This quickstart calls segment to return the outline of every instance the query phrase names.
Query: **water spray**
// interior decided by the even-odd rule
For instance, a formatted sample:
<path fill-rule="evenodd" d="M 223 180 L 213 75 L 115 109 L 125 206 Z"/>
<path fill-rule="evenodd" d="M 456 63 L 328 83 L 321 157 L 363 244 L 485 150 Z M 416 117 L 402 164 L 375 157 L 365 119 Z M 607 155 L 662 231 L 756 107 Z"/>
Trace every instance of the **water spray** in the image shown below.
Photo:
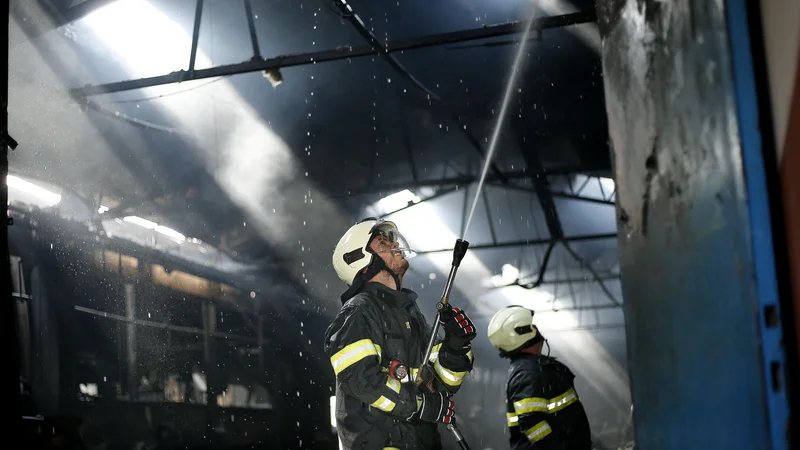
<path fill-rule="evenodd" d="M 418 372 L 421 376 L 435 344 L 439 332 L 441 310 L 449 304 L 449 298 L 457 271 L 464 257 L 469 246 L 469 242 L 464 239 L 469 228 L 493 156 L 497 147 L 501 130 L 512 95 L 513 89 L 516 85 L 525 48 L 525 44 L 528 40 L 533 22 L 534 9 L 529 20 L 515 57 L 504 95 L 496 125 L 489 146 L 477 189 L 465 227 L 461 238 L 456 240 L 453 253 L 453 259 L 450 272 L 448 276 L 440 302 L 436 304 L 437 311 L 428 344 Z M 448 424 L 447 428 L 453 434 L 462 450 L 471 450 L 463 436 L 454 424 Z M 419 375 L 415 381 L 418 387 L 423 381 Z"/>
<path fill-rule="evenodd" d="M 512 96 L 513 90 L 517 83 L 524 52 L 525 44 L 528 40 L 536 10 L 534 9 L 532 12 L 515 57 L 497 120 L 491 139 L 477 189 L 461 239 L 464 239 L 474 214 L 487 174 L 492 159 L 496 150 L 503 125 Z"/>

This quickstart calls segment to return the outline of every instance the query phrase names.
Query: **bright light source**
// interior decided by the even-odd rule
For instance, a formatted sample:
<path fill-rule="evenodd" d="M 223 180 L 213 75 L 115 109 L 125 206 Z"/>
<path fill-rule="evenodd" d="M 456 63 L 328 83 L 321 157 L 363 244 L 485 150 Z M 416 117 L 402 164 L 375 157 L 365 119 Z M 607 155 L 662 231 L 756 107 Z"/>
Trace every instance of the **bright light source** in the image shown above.
<path fill-rule="evenodd" d="M 606 192 L 606 195 L 608 195 L 615 190 L 615 182 L 614 180 L 610 178 L 600 177 L 599 180 L 603 188 Z"/>
<path fill-rule="evenodd" d="M 180 241 L 185 241 L 186 237 L 182 234 L 173 229 L 163 226 L 159 225 L 155 227 L 155 231 L 160 233 L 171 238 L 176 239 Z"/>
<path fill-rule="evenodd" d="M 200 373 L 195 372 L 191 374 L 194 385 L 199 391 L 203 392 L 207 392 L 207 386 L 206 379 L 205 375 Z"/>
<path fill-rule="evenodd" d="M 8 187 L 34 196 L 46 202 L 48 207 L 59 203 L 61 200 L 61 195 L 54 193 L 34 184 L 17 177 L 8 174 L 7 179 L 7 183 Z"/>
<path fill-rule="evenodd" d="M 135 216 L 127 216 L 123 218 L 124 221 L 149 229 L 154 229 L 159 226 L 157 223 Z"/>
<path fill-rule="evenodd" d="M 95 383 L 82 383 L 78 385 L 81 393 L 88 396 L 97 397 L 98 395 L 98 385 Z"/>
<path fill-rule="evenodd" d="M 331 425 L 333 428 L 337 428 L 336 421 L 335 413 L 336 409 L 336 397 L 331 395 L 330 400 L 330 417 Z"/>
<path fill-rule="evenodd" d="M 555 298 L 551 293 L 539 288 L 528 289 L 518 286 L 511 286 L 503 290 L 503 294 L 511 305 L 519 305 L 537 311 L 552 310 Z"/>
<path fill-rule="evenodd" d="M 135 216 L 126 216 L 122 220 L 140 226 L 147 229 L 151 229 L 168 237 L 182 241 L 186 241 L 186 236 L 177 231 L 168 227 L 160 225 L 154 222 Z"/>
<path fill-rule="evenodd" d="M 398 210 L 419 202 L 420 198 L 407 189 L 390 195 L 381 199 L 378 203 L 384 211 L 387 214 Z"/>
<path fill-rule="evenodd" d="M 495 275 L 491 277 L 490 282 L 493 287 L 500 287 L 507 286 L 517 281 L 520 273 L 519 269 L 514 266 L 510 264 L 504 264 L 502 267 L 502 271 L 500 275 Z"/>
<path fill-rule="evenodd" d="M 100 206 L 98 209 L 98 214 L 102 214 L 108 211 L 110 209 L 106 206 L 100 205 Z"/>
<path fill-rule="evenodd" d="M 163 74 L 182 69 L 181 64 L 185 61 L 182 57 L 191 47 L 191 36 L 187 37 L 184 31 L 157 8 L 144 0 L 118 0 L 96 9 L 90 14 L 84 17 L 83 21 L 96 33 L 110 44 L 110 49 L 115 56 L 140 63 L 137 67 L 130 69 L 134 77 L 143 77 Z M 198 55 L 197 63 L 208 64 Z M 142 33 L 142 27 L 146 27 L 153 32 Z"/>

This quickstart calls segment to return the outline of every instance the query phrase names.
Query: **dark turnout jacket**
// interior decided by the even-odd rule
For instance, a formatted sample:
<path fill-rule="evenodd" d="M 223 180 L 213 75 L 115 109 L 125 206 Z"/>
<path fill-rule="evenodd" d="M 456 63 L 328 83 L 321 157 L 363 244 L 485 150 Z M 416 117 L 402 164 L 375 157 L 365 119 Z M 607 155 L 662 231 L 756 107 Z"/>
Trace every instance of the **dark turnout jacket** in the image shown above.
<path fill-rule="evenodd" d="M 325 333 L 325 350 L 330 359 L 336 378 L 336 402 L 335 415 L 340 442 L 344 450 L 380 450 L 385 449 L 418 450 L 441 449 L 441 443 L 436 424 L 417 420 L 407 421 L 417 410 L 416 385 L 411 381 L 401 383 L 388 375 L 388 368 L 392 360 L 402 361 L 415 377 L 428 342 L 430 328 L 416 303 L 417 294 L 407 289 L 396 291 L 378 283 L 366 283 L 362 291 L 346 302 Z M 472 368 L 472 350 L 463 355 L 453 355 L 438 344 L 430 356 L 437 378 L 437 390 L 454 393 L 459 389 L 464 377 Z"/>
<path fill-rule="evenodd" d="M 507 387 L 507 414 L 511 448 L 515 450 L 591 450 L 592 446 L 588 420 L 573 383 L 574 377 L 569 368 L 554 358 L 538 355 L 523 354 L 513 358 L 511 362 Z"/>

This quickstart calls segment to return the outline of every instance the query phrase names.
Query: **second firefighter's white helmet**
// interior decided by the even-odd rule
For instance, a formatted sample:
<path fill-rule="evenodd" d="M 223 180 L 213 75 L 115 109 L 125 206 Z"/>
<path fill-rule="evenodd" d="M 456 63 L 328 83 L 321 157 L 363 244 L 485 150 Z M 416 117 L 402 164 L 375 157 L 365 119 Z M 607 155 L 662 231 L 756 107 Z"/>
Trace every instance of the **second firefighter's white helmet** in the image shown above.
<path fill-rule="evenodd" d="M 357 275 L 371 265 L 375 255 L 369 248 L 370 242 L 375 236 L 380 235 L 387 237 L 390 241 L 398 244 L 393 251 L 401 251 L 407 260 L 415 255 L 408 245 L 406 240 L 399 232 L 396 225 L 392 222 L 374 218 L 367 218 L 355 224 L 341 237 L 334 250 L 332 258 L 332 263 L 337 274 L 348 286 L 352 285 Z"/>
<path fill-rule="evenodd" d="M 535 342 L 537 337 L 541 338 L 538 329 L 533 323 L 534 311 L 528 309 L 520 306 L 509 306 L 498 311 L 491 319 L 488 328 L 488 337 L 492 345 L 497 349 L 507 353 L 511 353 Z"/>

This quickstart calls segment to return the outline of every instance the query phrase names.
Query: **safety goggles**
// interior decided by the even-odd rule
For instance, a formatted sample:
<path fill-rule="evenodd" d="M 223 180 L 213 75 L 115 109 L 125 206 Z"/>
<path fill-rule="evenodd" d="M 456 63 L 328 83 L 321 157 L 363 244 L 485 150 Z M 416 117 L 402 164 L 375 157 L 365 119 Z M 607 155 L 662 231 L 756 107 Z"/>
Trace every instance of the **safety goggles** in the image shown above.
<path fill-rule="evenodd" d="M 397 229 L 393 223 L 388 223 L 381 219 L 376 219 L 376 223 L 371 230 L 372 237 L 370 242 L 375 239 L 380 239 L 379 244 L 381 248 L 377 253 L 388 252 L 401 252 L 406 260 L 416 256 L 416 252 L 412 249 L 407 240 Z"/>

